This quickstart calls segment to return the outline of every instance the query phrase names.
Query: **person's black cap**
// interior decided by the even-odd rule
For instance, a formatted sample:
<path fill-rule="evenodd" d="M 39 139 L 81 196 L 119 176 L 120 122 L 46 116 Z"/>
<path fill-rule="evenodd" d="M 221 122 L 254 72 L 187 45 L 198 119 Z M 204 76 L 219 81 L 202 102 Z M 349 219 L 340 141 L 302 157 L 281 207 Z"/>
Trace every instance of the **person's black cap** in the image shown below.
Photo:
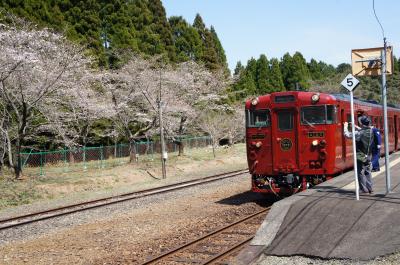
<path fill-rule="evenodd" d="M 369 126 L 371 122 L 370 121 L 370 120 L 367 116 L 363 115 L 362 117 L 361 115 L 358 119 L 358 120 L 360 124 L 365 126 Z"/>

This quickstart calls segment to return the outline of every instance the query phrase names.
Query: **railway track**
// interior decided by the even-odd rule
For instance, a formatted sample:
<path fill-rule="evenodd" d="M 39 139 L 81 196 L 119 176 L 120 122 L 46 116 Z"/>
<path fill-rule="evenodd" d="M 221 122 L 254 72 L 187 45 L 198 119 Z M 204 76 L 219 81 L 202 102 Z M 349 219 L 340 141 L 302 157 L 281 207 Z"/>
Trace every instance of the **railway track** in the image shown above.
<path fill-rule="evenodd" d="M 198 185 L 233 177 L 248 172 L 247 168 L 246 170 L 239 170 L 215 175 L 197 179 L 164 186 L 140 191 L 127 193 L 84 202 L 51 209 L 27 214 L 0 220 L 0 231 L 7 229 L 32 223 L 44 220 L 66 215 L 78 212 L 101 207 L 118 203 L 143 197 L 177 190 Z"/>
<path fill-rule="evenodd" d="M 230 224 L 209 233 L 203 236 L 176 247 L 157 256 L 150 258 L 140 265 L 157 264 L 229 264 L 229 257 L 233 257 L 253 239 L 255 233 L 262 222 L 270 208 L 270 207 L 264 209 Z"/>

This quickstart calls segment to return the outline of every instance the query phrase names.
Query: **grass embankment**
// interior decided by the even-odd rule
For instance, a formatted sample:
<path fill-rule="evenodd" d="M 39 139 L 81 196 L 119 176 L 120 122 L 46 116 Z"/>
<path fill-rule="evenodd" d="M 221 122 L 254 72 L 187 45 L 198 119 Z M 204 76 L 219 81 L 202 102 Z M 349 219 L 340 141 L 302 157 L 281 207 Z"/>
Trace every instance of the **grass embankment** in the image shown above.
<path fill-rule="evenodd" d="M 170 153 L 167 163 L 167 179 L 161 179 L 161 163 L 158 156 L 154 156 L 154 160 L 142 156 L 137 163 L 128 163 L 105 168 L 88 168 L 87 170 L 75 172 L 63 172 L 49 166 L 45 170 L 45 175 L 41 176 L 28 174 L 29 170 L 37 170 L 35 169 L 26 169 L 22 180 L 15 180 L 9 172 L 4 172 L 0 179 L 0 210 L 14 206 L 31 203 L 37 201 L 64 198 L 74 195 L 86 194 L 91 192 L 108 191 L 112 192 L 116 191 L 124 192 L 143 189 L 189 179 L 202 177 L 214 174 L 246 168 L 247 164 L 245 149 L 245 144 L 238 144 L 229 148 L 218 148 L 215 159 L 212 154 L 212 150 L 210 147 L 185 150 L 185 155 L 180 157 L 175 153 Z"/>

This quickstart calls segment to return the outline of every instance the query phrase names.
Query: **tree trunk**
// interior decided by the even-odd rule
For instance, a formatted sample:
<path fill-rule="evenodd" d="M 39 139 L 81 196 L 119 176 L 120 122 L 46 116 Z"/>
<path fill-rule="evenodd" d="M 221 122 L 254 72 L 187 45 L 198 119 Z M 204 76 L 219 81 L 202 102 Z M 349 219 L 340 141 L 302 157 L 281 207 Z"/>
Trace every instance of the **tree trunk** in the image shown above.
<path fill-rule="evenodd" d="M 228 137 L 228 146 L 231 146 L 229 147 L 233 146 L 233 137 L 234 136 L 230 135 Z"/>
<path fill-rule="evenodd" d="M 19 138 L 18 138 L 16 142 L 16 147 L 14 163 L 14 169 L 15 177 L 16 179 L 20 179 L 22 171 L 21 164 L 21 153 L 20 155 L 21 149 L 21 142 Z"/>
<path fill-rule="evenodd" d="M 216 142 L 214 138 L 215 137 L 211 137 L 212 143 L 213 157 L 216 158 L 216 151 L 215 153 Z"/>
<path fill-rule="evenodd" d="M 130 142 L 129 148 L 130 158 L 130 163 L 134 163 L 136 160 L 136 148 L 135 143 L 132 139 Z"/>
<path fill-rule="evenodd" d="M 185 155 L 184 154 L 184 145 L 183 141 L 179 141 L 178 143 L 177 141 L 178 147 L 178 152 L 179 150 L 178 155 L 179 156 Z"/>
<path fill-rule="evenodd" d="M 73 156 L 73 151 L 70 147 L 69 149 L 69 163 L 74 164 L 75 163 L 74 154 Z"/>

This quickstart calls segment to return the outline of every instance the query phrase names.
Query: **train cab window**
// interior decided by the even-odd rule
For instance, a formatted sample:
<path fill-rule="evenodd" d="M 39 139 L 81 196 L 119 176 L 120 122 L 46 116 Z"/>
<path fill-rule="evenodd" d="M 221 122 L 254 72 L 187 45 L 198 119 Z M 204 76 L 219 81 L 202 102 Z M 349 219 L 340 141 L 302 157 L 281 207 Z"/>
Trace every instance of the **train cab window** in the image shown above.
<path fill-rule="evenodd" d="M 293 128 L 293 112 L 289 111 L 281 111 L 277 113 L 278 119 L 278 124 L 279 130 L 283 131 L 292 130 Z"/>
<path fill-rule="evenodd" d="M 248 111 L 246 117 L 246 121 L 247 127 L 268 127 L 270 124 L 270 117 L 269 110 L 263 109 L 265 110 L 254 110 Z"/>
<path fill-rule="evenodd" d="M 331 105 L 321 105 L 319 106 L 310 106 L 301 108 L 301 122 L 303 125 L 324 124 L 332 124 L 336 123 L 337 113 L 336 107 Z"/>

